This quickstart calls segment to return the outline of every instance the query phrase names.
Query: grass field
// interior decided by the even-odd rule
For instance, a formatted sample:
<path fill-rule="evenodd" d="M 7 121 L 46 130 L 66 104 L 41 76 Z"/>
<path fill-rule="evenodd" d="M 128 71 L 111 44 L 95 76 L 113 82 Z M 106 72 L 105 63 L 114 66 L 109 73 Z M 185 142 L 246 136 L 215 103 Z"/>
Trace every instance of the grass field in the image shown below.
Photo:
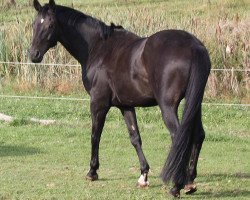
<path fill-rule="evenodd" d="M 82 102 L 16 99 L 1 98 L 0 111 L 17 118 L 13 123 L 0 123 L 0 177 L 1 181 L 0 192 L 0 199 L 137 199 L 168 199 L 167 191 L 170 186 L 164 186 L 159 178 L 160 172 L 166 157 L 170 142 L 170 136 L 164 125 L 158 108 L 137 109 L 138 121 L 142 136 L 145 154 L 151 166 L 150 181 L 151 186 L 147 189 L 138 189 L 135 185 L 140 173 L 138 160 L 135 151 L 130 143 L 126 127 L 118 110 L 112 109 L 107 117 L 100 148 L 100 168 L 99 172 L 100 180 L 96 182 L 88 182 L 84 178 L 89 168 L 90 148 L 90 136 L 91 124 L 89 108 L 89 101 Z M 197 182 L 199 190 L 192 196 L 182 196 L 186 199 L 250 199 L 250 168 L 249 164 L 250 150 L 250 109 L 241 107 L 226 107 L 204 106 L 203 117 L 206 138 L 199 161 Z M 57 119 L 56 124 L 45 126 L 27 122 L 28 117 L 35 117 L 43 119 Z"/>

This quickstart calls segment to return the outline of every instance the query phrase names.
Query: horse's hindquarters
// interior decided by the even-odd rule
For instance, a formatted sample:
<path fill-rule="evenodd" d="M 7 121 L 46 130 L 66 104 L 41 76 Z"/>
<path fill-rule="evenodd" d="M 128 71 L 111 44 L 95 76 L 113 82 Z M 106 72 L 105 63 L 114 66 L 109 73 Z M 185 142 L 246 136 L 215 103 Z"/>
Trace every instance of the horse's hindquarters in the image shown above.
<path fill-rule="evenodd" d="M 144 64 L 147 71 L 150 84 L 152 86 L 154 94 L 159 104 L 163 101 L 165 103 L 178 104 L 179 102 L 184 96 L 187 85 L 189 74 L 192 58 L 192 48 L 193 42 L 191 36 L 185 32 L 185 35 L 181 32 L 177 34 L 170 31 L 163 31 L 152 35 L 154 36 L 149 37 L 144 49 L 143 55 L 142 55 Z"/>

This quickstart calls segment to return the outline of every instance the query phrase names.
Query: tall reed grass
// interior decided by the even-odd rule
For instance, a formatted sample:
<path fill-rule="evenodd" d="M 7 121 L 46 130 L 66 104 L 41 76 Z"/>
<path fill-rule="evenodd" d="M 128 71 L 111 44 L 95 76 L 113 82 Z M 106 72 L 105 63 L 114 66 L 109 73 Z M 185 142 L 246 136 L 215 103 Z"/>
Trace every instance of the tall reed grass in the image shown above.
<path fill-rule="evenodd" d="M 214 72 L 210 74 L 206 93 L 206 97 L 236 97 L 240 100 L 249 102 L 250 97 L 249 93 L 250 89 L 250 70 L 250 14 L 250 3 L 246 0 L 225 0 L 217 1 L 213 0 L 183 1 L 182 0 L 172 1 L 114 1 L 103 0 L 85 4 L 80 1 L 67 1 L 66 5 L 72 6 L 107 23 L 112 22 L 120 24 L 127 29 L 142 36 L 148 36 L 158 31 L 165 29 L 183 29 L 192 33 L 202 40 L 208 49 L 212 60 L 212 64 L 213 68 L 231 69 L 231 71 L 223 72 Z M 80 68 L 74 67 L 36 66 L 14 65 L 0 64 L 0 75 L 2 84 L 14 79 L 16 90 L 38 88 L 43 88 L 50 91 L 68 92 L 81 88 L 81 72 Z M 31 25 L 35 15 L 34 9 L 29 5 L 29 1 L 15 5 L 15 7 L 1 7 L 0 22 L 0 61 L 7 61 L 30 62 L 28 56 L 28 50 L 32 36 L 32 29 Z M 44 63 L 57 63 L 76 64 L 76 61 L 63 49 L 60 44 L 54 49 L 49 51 L 45 56 Z M 243 72 L 237 72 L 233 70 L 237 68 L 243 70 Z M 66 1 L 58 1 L 56 3 L 65 3 Z"/>

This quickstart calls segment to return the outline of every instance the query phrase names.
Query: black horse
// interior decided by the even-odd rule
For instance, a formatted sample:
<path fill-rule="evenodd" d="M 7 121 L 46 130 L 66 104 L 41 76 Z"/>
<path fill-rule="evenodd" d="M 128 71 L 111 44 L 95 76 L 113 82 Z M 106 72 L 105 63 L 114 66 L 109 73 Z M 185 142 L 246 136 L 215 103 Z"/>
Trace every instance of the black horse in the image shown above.
<path fill-rule="evenodd" d="M 174 186 L 169 193 L 176 197 L 180 197 L 180 190 L 184 188 L 187 194 L 195 192 L 197 188 L 193 182 L 197 174 L 196 170 L 199 153 L 205 136 L 201 119 L 201 105 L 205 87 L 210 71 L 211 65 L 208 53 L 203 44 L 194 36 L 184 31 L 178 30 L 166 30 L 158 32 L 149 37 L 142 38 L 114 24 L 108 25 L 96 19 L 70 8 L 56 5 L 54 0 L 50 0 L 48 4 L 41 6 L 38 0 L 34 0 L 34 7 L 38 11 L 38 15 L 33 24 L 33 39 L 30 51 L 31 60 L 36 63 L 41 62 L 46 52 L 60 42 L 82 66 L 82 79 L 86 90 L 91 98 L 90 104 L 92 120 L 92 148 L 90 168 L 86 178 L 92 181 L 98 179 L 97 171 L 99 167 L 99 143 L 105 120 L 106 114 L 112 106 L 119 108 L 126 122 L 132 144 L 135 148 L 139 158 L 141 173 L 138 183 L 141 187 L 149 185 L 148 178 L 149 166 L 141 147 L 142 143 L 137 124 L 136 118 L 135 107 L 145 107 L 159 105 L 162 113 L 162 117 L 171 134 L 172 144 L 170 151 L 161 175 L 164 182 L 173 181 Z M 181 122 L 179 122 L 177 112 L 180 101 L 185 97 L 185 104 Z"/>

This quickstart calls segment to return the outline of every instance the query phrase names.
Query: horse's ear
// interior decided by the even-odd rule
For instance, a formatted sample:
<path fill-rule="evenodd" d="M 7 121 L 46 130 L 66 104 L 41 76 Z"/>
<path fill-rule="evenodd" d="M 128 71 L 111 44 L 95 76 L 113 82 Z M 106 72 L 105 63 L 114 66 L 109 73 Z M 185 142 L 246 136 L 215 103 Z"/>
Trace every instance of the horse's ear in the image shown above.
<path fill-rule="evenodd" d="M 51 8 L 54 12 L 55 8 L 56 5 L 54 0 L 50 0 L 49 3 L 50 10 Z"/>
<path fill-rule="evenodd" d="M 40 11 L 42 7 L 38 0 L 34 0 L 33 3 L 35 9 L 39 12 Z"/>

